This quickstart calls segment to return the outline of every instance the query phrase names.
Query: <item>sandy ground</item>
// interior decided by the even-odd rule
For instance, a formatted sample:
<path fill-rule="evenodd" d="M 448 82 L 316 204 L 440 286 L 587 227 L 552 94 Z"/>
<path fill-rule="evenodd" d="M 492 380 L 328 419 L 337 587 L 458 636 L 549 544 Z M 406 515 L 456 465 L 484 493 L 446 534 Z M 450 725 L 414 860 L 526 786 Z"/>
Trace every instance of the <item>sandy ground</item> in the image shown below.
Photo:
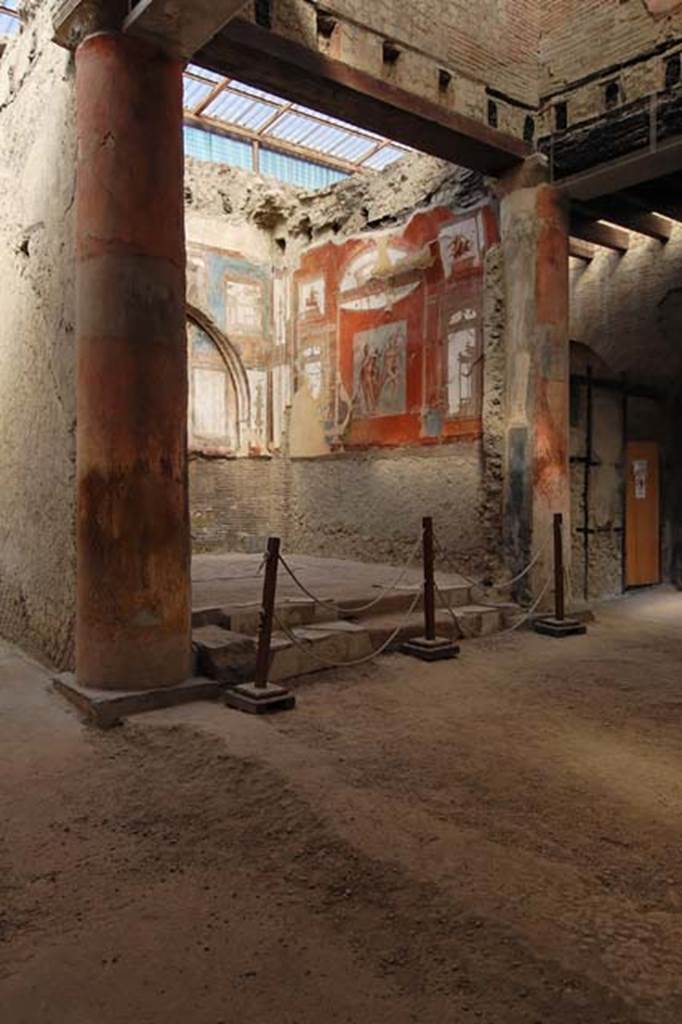
<path fill-rule="evenodd" d="M 360 671 L 331 672 L 299 684 L 297 711 L 263 721 L 207 703 L 149 714 L 106 734 L 86 727 L 50 692 L 45 672 L 8 648 L 0 648 L 0 807 L 3 830 L 0 854 L 0 1018 L 8 1024 L 381 1024 L 487 1022 L 491 1024 L 678 1024 L 682 1018 L 682 671 L 682 593 L 655 592 L 623 600 L 602 610 L 588 637 L 559 642 L 528 634 L 466 643 L 459 663 L 425 666 L 396 655 Z"/>

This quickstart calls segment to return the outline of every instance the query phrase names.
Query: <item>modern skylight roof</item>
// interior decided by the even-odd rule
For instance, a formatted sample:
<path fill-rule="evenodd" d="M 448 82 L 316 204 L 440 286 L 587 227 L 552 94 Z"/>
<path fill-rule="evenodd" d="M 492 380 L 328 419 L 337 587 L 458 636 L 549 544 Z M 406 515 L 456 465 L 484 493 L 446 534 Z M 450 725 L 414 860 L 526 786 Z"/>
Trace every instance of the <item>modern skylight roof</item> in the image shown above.
<path fill-rule="evenodd" d="M 17 35 L 20 31 L 21 23 L 18 12 L 19 0 L 0 0 L 0 38 Z"/>
<path fill-rule="evenodd" d="M 191 64 L 184 75 L 184 103 L 186 124 L 250 141 L 256 150 L 261 143 L 267 148 L 324 165 L 349 174 L 368 169 L 380 171 L 406 154 L 409 150 L 382 137 L 233 79 L 229 79 Z"/>

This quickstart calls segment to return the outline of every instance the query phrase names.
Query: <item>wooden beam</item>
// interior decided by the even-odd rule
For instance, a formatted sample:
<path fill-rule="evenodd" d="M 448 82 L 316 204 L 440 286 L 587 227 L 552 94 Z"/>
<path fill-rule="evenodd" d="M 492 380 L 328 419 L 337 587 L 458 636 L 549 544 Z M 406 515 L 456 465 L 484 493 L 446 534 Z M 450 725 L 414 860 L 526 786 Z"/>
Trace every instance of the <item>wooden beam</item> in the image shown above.
<path fill-rule="evenodd" d="M 643 209 L 639 206 L 629 203 L 627 199 L 618 195 L 599 198 L 579 205 L 578 212 L 582 213 L 591 218 L 608 221 L 626 229 L 639 233 L 666 243 L 671 237 L 673 225 L 671 220 L 658 214 Z"/>
<path fill-rule="evenodd" d="M 592 260 L 596 254 L 596 247 L 577 238 L 569 237 L 569 256 L 588 262 Z"/>
<path fill-rule="evenodd" d="M 606 162 L 579 174 L 555 182 L 556 186 L 565 194 L 571 198 L 584 201 L 632 188 L 657 177 L 682 170 L 682 137 L 676 137 L 668 142 L 661 144 L 655 149 L 647 148 L 623 158 Z"/>
<path fill-rule="evenodd" d="M 491 175 L 498 175 L 516 165 L 531 153 L 530 147 L 520 139 L 499 131 L 392 84 L 237 17 L 194 56 L 194 63 L 219 73 L 236 78 L 427 153 Z"/>
<path fill-rule="evenodd" d="M 602 223 L 598 220 L 592 219 L 572 211 L 570 223 L 570 235 L 578 239 L 623 253 L 629 249 L 630 237 L 628 232 L 619 227 Z"/>
<path fill-rule="evenodd" d="M 192 0 L 179 3 L 175 0 L 137 0 L 124 23 L 124 30 L 158 46 L 165 51 L 181 58 L 188 60 L 221 29 L 247 6 L 248 0 Z"/>
<path fill-rule="evenodd" d="M 655 212 L 674 221 L 682 222 L 682 172 L 659 180 L 643 183 L 623 193 L 628 200 L 639 207 Z"/>

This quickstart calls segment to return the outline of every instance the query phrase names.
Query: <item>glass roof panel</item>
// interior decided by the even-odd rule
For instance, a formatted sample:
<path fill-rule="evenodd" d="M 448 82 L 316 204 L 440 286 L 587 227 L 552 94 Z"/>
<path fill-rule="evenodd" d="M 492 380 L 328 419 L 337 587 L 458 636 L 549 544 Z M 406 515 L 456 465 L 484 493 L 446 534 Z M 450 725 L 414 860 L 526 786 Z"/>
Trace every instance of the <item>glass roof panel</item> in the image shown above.
<path fill-rule="evenodd" d="M 345 174 L 365 168 L 381 170 L 410 151 L 405 147 L 390 143 L 380 135 L 357 128 L 342 120 L 322 114 L 300 104 L 294 104 L 269 92 L 189 64 L 185 76 L 185 109 L 192 112 L 222 83 L 222 88 L 197 117 L 206 117 L 206 128 L 210 130 L 210 122 L 219 121 L 228 131 L 231 127 L 237 136 L 258 140 L 293 156 L 305 157 L 307 151 L 314 160 L 327 165 Z"/>

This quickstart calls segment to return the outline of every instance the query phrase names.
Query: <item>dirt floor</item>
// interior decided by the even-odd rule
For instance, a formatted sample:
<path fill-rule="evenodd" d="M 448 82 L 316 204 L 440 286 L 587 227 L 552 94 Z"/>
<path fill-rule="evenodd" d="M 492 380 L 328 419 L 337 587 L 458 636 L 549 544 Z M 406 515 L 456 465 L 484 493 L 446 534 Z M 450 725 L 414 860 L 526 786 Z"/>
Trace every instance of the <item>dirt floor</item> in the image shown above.
<path fill-rule="evenodd" d="M 487 1022 L 491 1024 L 678 1024 L 682 1019 L 682 671 L 682 593 L 659 591 L 626 598 L 601 610 L 587 637 L 558 642 L 526 633 L 465 643 L 460 662 L 428 666 L 394 655 L 366 669 L 328 673 L 298 684 L 298 710 L 264 721 L 206 703 L 146 715 L 106 734 L 87 727 L 49 689 L 46 673 L 8 648 L 0 648 L 0 940 L 0 1017 L 9 1024 L 318 1024 L 323 1021 L 380 1024 Z"/>

